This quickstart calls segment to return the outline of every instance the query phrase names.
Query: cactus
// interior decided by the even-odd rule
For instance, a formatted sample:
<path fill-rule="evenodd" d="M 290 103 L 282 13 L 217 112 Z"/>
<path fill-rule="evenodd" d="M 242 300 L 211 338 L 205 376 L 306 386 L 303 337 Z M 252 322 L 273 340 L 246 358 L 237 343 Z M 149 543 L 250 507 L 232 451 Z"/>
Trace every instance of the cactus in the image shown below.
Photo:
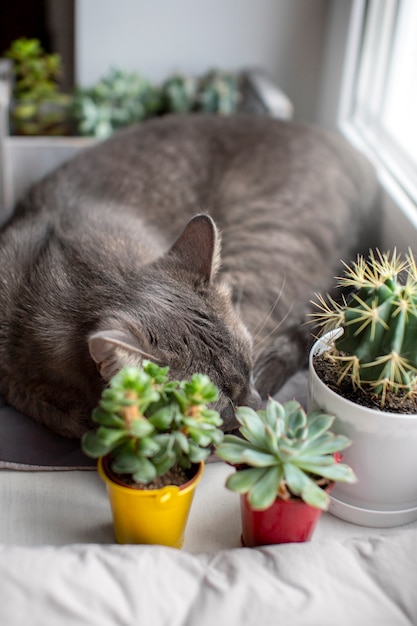
<path fill-rule="evenodd" d="M 410 250 L 403 261 L 397 251 L 384 253 L 371 251 L 367 260 L 360 255 L 352 267 L 346 265 L 345 276 L 338 279 L 338 286 L 353 289 L 351 295 L 340 303 L 329 297 L 325 298 L 318 296 L 319 313 L 312 314 L 323 333 L 336 328 L 343 328 L 343 333 L 334 342 L 326 356 L 334 363 L 338 373 L 338 384 L 348 377 L 354 387 L 380 396 L 380 406 L 384 406 L 387 392 L 412 394 L 416 389 L 417 379 L 417 270 L 415 260 Z"/>
<path fill-rule="evenodd" d="M 218 390 L 206 375 L 194 374 L 189 382 L 168 380 L 169 367 L 162 368 L 149 361 L 144 361 L 142 367 L 125 367 L 111 379 L 109 386 L 103 391 L 98 407 L 93 411 L 92 420 L 99 425 L 97 431 L 86 433 L 82 440 L 82 448 L 89 457 L 97 458 L 108 454 L 112 456 L 112 470 L 117 474 L 130 474 L 135 482 L 147 484 L 176 465 L 186 469 L 206 459 L 210 453 L 209 446 L 220 443 L 224 433 L 218 428 L 223 423 L 218 412 L 206 406 L 217 399 Z"/>
<path fill-rule="evenodd" d="M 326 485 L 329 481 L 355 482 L 356 478 L 352 470 L 346 465 L 340 463 L 336 453 L 350 445 L 350 440 L 342 435 L 335 435 L 328 430 L 336 418 L 318 411 L 313 412 L 307 415 L 299 403 L 294 400 L 283 405 L 270 398 L 265 410 L 254 411 L 248 407 L 238 407 L 236 414 L 242 438 L 234 435 L 226 435 L 222 443 L 217 447 L 216 454 L 222 459 L 238 467 L 237 471 L 227 479 L 226 485 L 229 489 L 247 495 L 249 503 L 254 510 L 262 510 L 270 507 L 278 496 L 286 500 L 296 495 L 312 506 L 323 510 L 328 508 L 329 500 L 328 493 L 318 485 L 324 477 Z"/>

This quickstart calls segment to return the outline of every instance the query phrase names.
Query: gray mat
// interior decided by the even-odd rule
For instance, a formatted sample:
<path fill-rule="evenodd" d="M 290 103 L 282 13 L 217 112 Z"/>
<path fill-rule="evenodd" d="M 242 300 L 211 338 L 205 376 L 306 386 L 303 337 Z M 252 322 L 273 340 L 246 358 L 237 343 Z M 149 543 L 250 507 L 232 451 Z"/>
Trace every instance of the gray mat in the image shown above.
<path fill-rule="evenodd" d="M 24 471 L 79 470 L 90 470 L 96 468 L 96 461 L 85 456 L 80 447 L 80 442 L 59 436 L 40 424 L 9 406 L 8 406 L 0 396 L 0 469 L 9 469 Z M 278 401 L 283 402 L 295 398 L 304 406 L 306 406 L 307 389 L 306 372 L 303 370 L 291 378 L 275 397 Z"/>
<path fill-rule="evenodd" d="M 0 396 L 0 469 L 11 469 L 31 471 L 77 469 L 95 469 L 96 461 L 85 456 L 81 450 L 79 440 L 68 439 L 60 436 L 9 406 L 8 406 Z"/>

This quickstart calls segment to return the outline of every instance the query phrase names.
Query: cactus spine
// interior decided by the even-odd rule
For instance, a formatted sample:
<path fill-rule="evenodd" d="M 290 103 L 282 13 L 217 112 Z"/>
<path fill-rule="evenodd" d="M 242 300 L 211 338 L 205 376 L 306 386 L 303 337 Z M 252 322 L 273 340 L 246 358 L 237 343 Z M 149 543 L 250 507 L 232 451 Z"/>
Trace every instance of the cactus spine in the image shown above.
<path fill-rule="evenodd" d="M 343 328 L 343 334 L 337 338 L 329 351 L 328 356 L 338 369 L 339 383 L 348 376 L 355 388 L 359 387 L 380 396 L 380 405 L 384 405 L 387 392 L 397 394 L 402 391 L 410 394 L 415 391 L 417 384 L 417 273 L 416 262 L 410 250 L 403 261 L 397 253 L 383 253 L 371 251 L 367 260 L 360 256 L 351 268 L 346 265 L 345 276 L 338 279 L 338 286 L 353 288 L 352 294 L 340 304 L 329 298 L 318 297 L 317 307 L 321 310 L 313 315 L 324 333 L 339 327 Z"/>

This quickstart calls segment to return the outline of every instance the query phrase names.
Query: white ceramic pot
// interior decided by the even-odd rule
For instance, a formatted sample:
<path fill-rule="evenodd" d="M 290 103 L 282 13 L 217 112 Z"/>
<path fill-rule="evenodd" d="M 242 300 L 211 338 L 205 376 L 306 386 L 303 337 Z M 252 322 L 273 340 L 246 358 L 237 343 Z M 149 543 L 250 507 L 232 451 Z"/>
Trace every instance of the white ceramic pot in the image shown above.
<path fill-rule="evenodd" d="M 318 376 L 313 367 L 313 354 L 324 352 L 337 331 L 333 331 L 314 344 L 310 354 L 309 373 L 308 410 L 319 409 L 336 416 L 332 431 L 343 434 L 352 439 L 352 445 L 343 452 L 343 461 L 352 467 L 358 478 L 358 483 L 352 484 L 336 483 L 331 495 L 330 512 L 341 519 L 364 526 L 383 527 L 397 526 L 417 520 L 417 415 L 397 414 L 378 411 L 358 405 L 342 397 L 327 387 Z"/>

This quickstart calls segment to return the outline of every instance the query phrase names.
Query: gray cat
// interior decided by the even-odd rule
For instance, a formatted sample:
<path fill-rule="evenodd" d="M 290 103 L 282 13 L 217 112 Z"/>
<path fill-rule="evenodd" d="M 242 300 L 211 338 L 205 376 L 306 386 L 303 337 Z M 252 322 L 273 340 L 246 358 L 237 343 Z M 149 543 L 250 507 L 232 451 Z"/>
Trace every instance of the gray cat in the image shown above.
<path fill-rule="evenodd" d="M 193 115 L 163 117 L 120 132 L 110 139 L 80 154 L 31 189 L 0 233 L 0 391 L 11 405 L 61 434 L 77 438 L 91 426 L 90 415 L 107 380 L 124 365 L 140 363 L 144 357 L 170 366 L 172 377 L 187 377 L 197 371 L 207 373 L 220 388 L 219 408 L 226 420 L 226 428 L 233 427 L 233 406 L 240 404 L 256 405 L 261 397 L 273 394 L 306 359 L 311 330 L 304 324 L 313 292 L 330 290 L 340 259 L 349 259 L 362 245 L 359 234 L 364 233 L 377 196 L 377 185 L 371 165 L 339 137 L 314 128 L 255 116 L 222 117 Z"/>

